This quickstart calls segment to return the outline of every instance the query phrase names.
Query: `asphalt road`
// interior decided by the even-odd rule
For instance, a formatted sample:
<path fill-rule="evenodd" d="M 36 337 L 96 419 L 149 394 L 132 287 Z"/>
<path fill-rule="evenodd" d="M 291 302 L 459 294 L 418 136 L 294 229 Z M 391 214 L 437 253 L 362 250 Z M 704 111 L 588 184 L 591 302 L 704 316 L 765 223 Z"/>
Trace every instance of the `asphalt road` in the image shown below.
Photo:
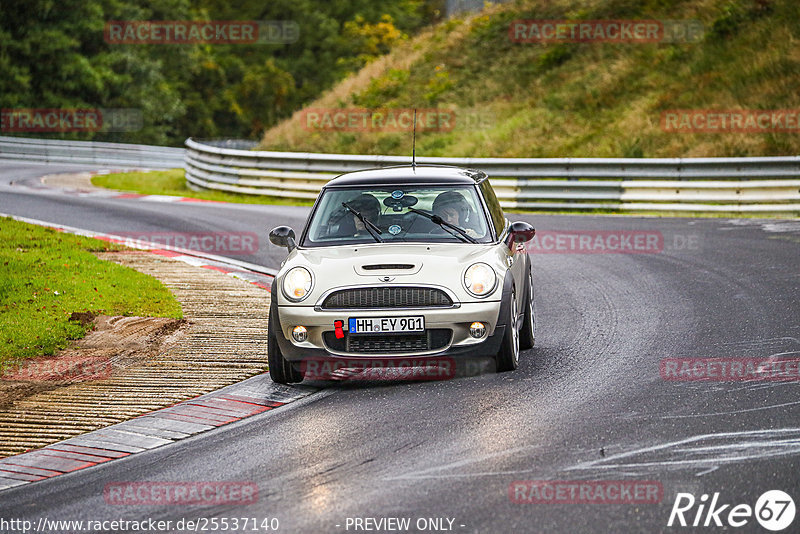
<path fill-rule="evenodd" d="M 672 381 L 661 378 L 661 361 L 668 358 L 759 358 L 800 355 L 800 221 L 533 215 L 509 215 L 530 222 L 539 230 L 600 232 L 647 231 L 663 236 L 663 251 L 637 254 L 538 253 L 533 257 L 538 345 L 521 356 L 521 369 L 512 373 L 479 375 L 438 382 L 329 384 L 305 400 L 177 443 L 74 473 L 4 491 L 0 496 L 0 518 L 65 520 L 146 519 L 178 521 L 182 518 L 278 518 L 281 532 L 356 532 L 354 518 L 409 518 L 414 532 L 419 518 L 447 518 L 441 528 L 459 532 L 662 532 L 691 530 L 667 524 L 677 493 L 718 495 L 718 504 L 731 504 L 719 517 L 724 524 L 733 505 L 753 505 L 766 490 L 784 490 L 800 505 L 800 383 L 793 381 Z M 66 169 L 62 166 L 0 165 L 0 211 L 94 230 L 205 231 L 254 231 L 262 236 L 258 253 L 240 259 L 276 268 L 284 252 L 269 245 L 265 235 L 272 226 L 289 223 L 299 230 L 308 209 L 286 207 L 156 203 L 28 191 L 8 183 Z M 257 502 L 243 506 L 126 506 L 106 504 L 102 492 L 108 482 L 213 481 L 252 481 L 260 488 Z M 508 487 L 519 480 L 653 481 L 662 484 L 663 496 L 659 504 L 536 504 L 511 502 Z M 766 532 L 753 517 L 733 532 Z M 698 511 L 697 504 L 684 515 L 690 524 Z M 798 517 L 785 532 L 800 530 Z M 690 531 L 723 531 L 713 526 Z"/>

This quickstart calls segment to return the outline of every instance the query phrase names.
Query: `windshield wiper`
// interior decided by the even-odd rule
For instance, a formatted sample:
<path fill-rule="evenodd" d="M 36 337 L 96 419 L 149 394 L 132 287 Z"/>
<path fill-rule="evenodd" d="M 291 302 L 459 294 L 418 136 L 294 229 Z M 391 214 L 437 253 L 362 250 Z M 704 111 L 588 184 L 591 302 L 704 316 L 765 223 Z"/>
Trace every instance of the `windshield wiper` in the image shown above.
<path fill-rule="evenodd" d="M 446 230 L 451 229 L 458 233 L 447 232 L 454 236 L 471 243 L 478 243 L 478 241 L 467 233 L 464 229 L 456 225 L 454 225 L 446 221 L 437 215 L 428 213 L 414 208 L 409 207 L 408 210 L 414 213 L 416 213 L 425 217 Z"/>
<path fill-rule="evenodd" d="M 377 242 L 382 243 L 384 242 L 382 238 L 380 238 L 378 234 L 382 234 L 382 232 L 375 224 L 371 222 L 367 219 L 359 212 L 351 207 L 346 203 L 342 201 L 342 206 L 349 211 L 362 222 L 370 234 Z"/>

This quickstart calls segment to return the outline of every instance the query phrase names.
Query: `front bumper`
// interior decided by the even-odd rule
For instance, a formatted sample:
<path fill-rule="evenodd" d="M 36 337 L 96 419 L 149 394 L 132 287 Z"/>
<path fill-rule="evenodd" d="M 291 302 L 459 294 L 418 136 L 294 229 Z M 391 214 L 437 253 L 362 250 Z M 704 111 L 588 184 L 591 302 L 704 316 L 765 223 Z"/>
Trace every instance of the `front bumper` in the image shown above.
<path fill-rule="evenodd" d="M 311 358 L 353 360 L 362 359 L 403 360 L 412 357 L 416 359 L 451 357 L 475 357 L 494 356 L 498 351 L 506 326 L 499 323 L 501 300 L 472 303 L 461 303 L 458 307 L 448 308 L 398 309 L 380 310 L 367 309 L 342 311 L 315 310 L 313 306 L 276 306 L 277 320 L 274 324 L 280 324 L 280 330 L 276 335 L 283 357 L 296 363 Z M 334 332 L 334 321 L 343 321 L 346 326 L 350 317 L 366 318 L 373 317 L 401 317 L 424 315 L 426 331 L 449 331 L 449 341 L 432 349 L 416 350 L 405 352 L 348 352 L 344 347 L 349 345 L 343 340 L 338 346 L 330 342 Z M 487 331 L 484 337 L 476 339 L 469 335 L 469 325 L 477 320 L 486 325 Z M 305 326 L 308 331 L 308 340 L 296 343 L 291 337 L 292 328 L 299 325 Z M 377 334 L 389 338 L 395 334 Z M 351 336 L 345 330 L 345 336 Z"/>

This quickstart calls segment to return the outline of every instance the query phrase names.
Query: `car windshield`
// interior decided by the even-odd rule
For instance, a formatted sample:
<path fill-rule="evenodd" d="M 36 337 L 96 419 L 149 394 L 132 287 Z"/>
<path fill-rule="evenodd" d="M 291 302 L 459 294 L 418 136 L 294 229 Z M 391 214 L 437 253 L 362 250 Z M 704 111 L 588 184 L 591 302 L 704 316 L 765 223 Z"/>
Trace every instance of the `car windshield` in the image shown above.
<path fill-rule="evenodd" d="M 420 185 L 416 186 L 383 186 L 352 188 L 334 188 L 326 190 L 321 198 L 309 224 L 302 246 L 324 246 L 357 243 L 388 242 L 450 242 L 483 243 L 492 241 L 484 210 L 474 186 L 442 186 Z"/>

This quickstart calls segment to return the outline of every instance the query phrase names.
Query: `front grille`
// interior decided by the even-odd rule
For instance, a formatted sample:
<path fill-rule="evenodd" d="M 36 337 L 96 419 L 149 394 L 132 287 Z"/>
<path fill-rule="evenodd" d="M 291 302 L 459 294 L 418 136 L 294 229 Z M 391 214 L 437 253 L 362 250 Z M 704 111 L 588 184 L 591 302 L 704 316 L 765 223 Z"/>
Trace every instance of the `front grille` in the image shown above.
<path fill-rule="evenodd" d="M 324 332 L 323 337 L 326 346 L 330 349 L 337 352 L 357 354 L 390 354 L 424 352 L 443 349 L 449 344 L 453 332 L 448 329 L 429 329 L 422 333 L 406 334 L 367 334 L 355 335 L 347 334 L 341 339 L 336 339 L 334 332 Z"/>
<path fill-rule="evenodd" d="M 356 353 L 397 353 L 420 352 L 428 350 L 427 336 L 423 334 L 410 335 L 385 337 L 375 335 L 352 336 L 348 344 L 348 350 L 345 352 Z"/>
<path fill-rule="evenodd" d="M 336 291 L 329 295 L 321 305 L 321 309 L 358 309 L 381 308 L 407 308 L 430 307 L 451 307 L 454 303 L 445 292 L 439 289 L 416 287 L 374 287 L 372 288 L 355 288 Z"/>

